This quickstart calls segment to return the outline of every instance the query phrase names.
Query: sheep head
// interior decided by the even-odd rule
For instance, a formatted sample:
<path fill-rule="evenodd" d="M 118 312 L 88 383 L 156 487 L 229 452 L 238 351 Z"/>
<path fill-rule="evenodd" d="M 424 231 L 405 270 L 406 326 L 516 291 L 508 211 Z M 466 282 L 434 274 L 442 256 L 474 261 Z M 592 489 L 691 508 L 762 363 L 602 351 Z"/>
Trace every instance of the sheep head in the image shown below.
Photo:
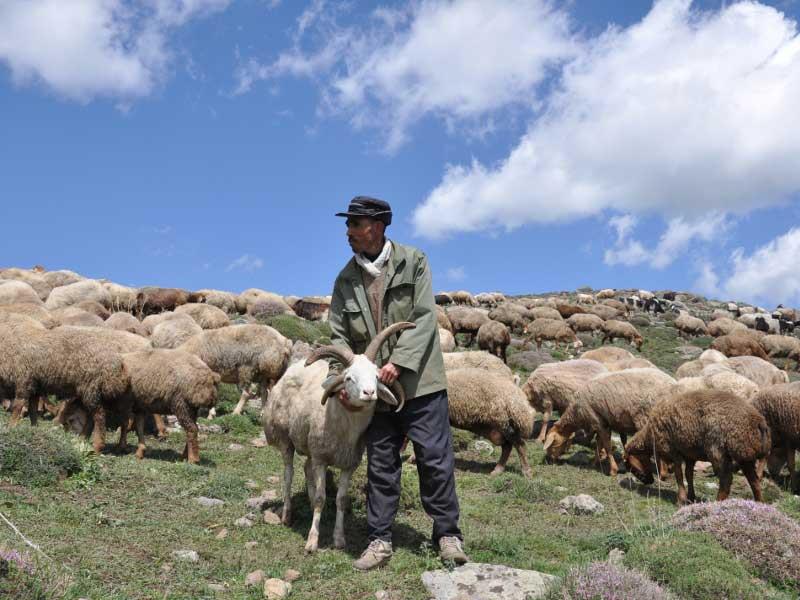
<path fill-rule="evenodd" d="M 625 448 L 624 458 L 627 469 L 642 483 L 649 485 L 654 482 L 653 467 L 651 460 L 652 454 L 652 450 L 647 443 L 644 442 L 644 434 L 641 430 L 629 441 Z M 662 461 L 659 461 L 659 468 L 664 473 L 665 466 Z"/>
<path fill-rule="evenodd" d="M 376 335 L 363 354 L 354 354 L 350 349 L 343 346 L 324 346 L 313 352 L 306 362 L 307 366 L 322 358 L 333 358 L 342 364 L 346 369 L 325 383 L 322 401 L 323 406 L 329 397 L 337 394 L 344 389 L 347 394 L 349 403 L 355 408 L 360 409 L 375 403 L 379 399 L 397 408 L 398 413 L 405 403 L 405 395 L 402 387 L 397 380 L 389 388 L 378 380 L 378 367 L 374 362 L 381 347 L 394 333 L 417 327 L 414 323 L 400 322 L 389 326 Z"/>
<path fill-rule="evenodd" d="M 543 448 L 546 452 L 547 458 L 552 460 L 559 457 L 568 450 L 571 445 L 572 441 L 575 436 L 575 431 L 567 432 L 557 422 L 546 436 Z"/>

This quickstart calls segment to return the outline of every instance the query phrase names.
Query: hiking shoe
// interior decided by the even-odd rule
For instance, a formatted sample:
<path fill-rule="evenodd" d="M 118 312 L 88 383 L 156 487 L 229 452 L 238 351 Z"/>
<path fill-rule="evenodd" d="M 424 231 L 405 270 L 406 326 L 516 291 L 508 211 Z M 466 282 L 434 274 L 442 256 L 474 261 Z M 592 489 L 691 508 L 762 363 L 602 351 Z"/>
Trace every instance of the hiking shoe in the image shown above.
<path fill-rule="evenodd" d="M 445 536 L 439 539 L 439 554 L 442 561 L 446 562 L 451 561 L 459 565 L 465 564 L 469 560 L 462 547 L 462 542 L 458 537 L 452 536 Z"/>
<path fill-rule="evenodd" d="M 353 567 L 358 570 L 365 571 L 382 566 L 388 562 L 393 553 L 391 542 L 383 541 L 385 540 L 376 539 L 371 542 L 362 554 L 360 558 L 353 562 Z"/>

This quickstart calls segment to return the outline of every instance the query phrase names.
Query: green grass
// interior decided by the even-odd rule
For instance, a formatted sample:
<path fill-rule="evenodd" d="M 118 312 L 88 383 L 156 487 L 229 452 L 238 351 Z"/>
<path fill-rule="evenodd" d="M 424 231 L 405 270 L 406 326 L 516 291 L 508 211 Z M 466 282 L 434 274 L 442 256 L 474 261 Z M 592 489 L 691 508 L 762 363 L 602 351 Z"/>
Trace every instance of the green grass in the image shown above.
<path fill-rule="evenodd" d="M 286 337 L 294 341 L 300 340 L 310 344 L 314 343 L 325 344 L 329 344 L 331 333 L 330 327 L 327 322 L 319 321 L 308 321 L 294 315 L 285 315 L 287 314 L 260 319 L 259 322 L 270 326 L 274 328 Z"/>
<path fill-rule="evenodd" d="M 32 487 L 53 485 L 67 476 L 80 471 L 82 467 L 82 455 L 75 437 L 49 427 L 32 428 L 26 425 L 10 429 L 0 422 L 0 479 L 6 480 L 12 483 Z"/>

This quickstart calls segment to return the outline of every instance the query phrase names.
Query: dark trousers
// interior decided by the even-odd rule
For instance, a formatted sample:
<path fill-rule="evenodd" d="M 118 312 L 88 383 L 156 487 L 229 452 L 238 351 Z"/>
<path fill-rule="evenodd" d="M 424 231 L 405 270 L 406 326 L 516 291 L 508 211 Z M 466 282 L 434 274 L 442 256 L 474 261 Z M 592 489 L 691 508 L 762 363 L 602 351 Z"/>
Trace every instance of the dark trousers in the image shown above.
<path fill-rule="evenodd" d="M 418 470 L 421 502 L 426 512 L 433 520 L 433 541 L 435 546 L 443 535 L 463 538 L 458 527 L 459 507 L 455 487 L 453 446 L 449 420 L 447 391 L 443 390 L 407 401 L 401 412 L 376 412 L 366 434 L 368 460 L 367 513 L 368 536 L 370 541 L 377 539 L 391 541 L 391 527 L 398 510 L 400 495 L 401 466 L 400 449 L 406 436 L 412 441 Z"/>

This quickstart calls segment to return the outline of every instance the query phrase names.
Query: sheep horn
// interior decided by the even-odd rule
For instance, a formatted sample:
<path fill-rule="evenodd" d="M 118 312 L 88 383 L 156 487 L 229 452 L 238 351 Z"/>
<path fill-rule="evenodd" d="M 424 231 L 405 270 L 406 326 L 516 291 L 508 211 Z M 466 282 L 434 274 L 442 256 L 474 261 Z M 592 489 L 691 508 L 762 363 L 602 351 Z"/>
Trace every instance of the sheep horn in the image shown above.
<path fill-rule="evenodd" d="M 330 396 L 336 395 L 344 386 L 345 373 L 341 373 L 327 379 L 322 385 L 324 391 L 321 403 L 324 406 Z"/>
<path fill-rule="evenodd" d="M 399 322 L 391 325 L 379 332 L 371 341 L 364 353 L 364 354 L 370 361 L 375 362 L 378 353 L 383 345 L 388 339 L 392 335 L 399 331 L 400 331 L 417 327 L 414 323 L 408 322 Z"/>
<path fill-rule="evenodd" d="M 380 399 L 393 406 L 397 406 L 395 412 L 399 412 L 403 409 L 405 402 L 405 394 L 403 389 L 397 380 L 391 386 L 387 386 L 379 381 L 378 384 L 378 394 Z"/>
<path fill-rule="evenodd" d="M 305 363 L 306 367 L 323 358 L 331 358 L 340 362 L 346 367 L 348 367 L 353 363 L 354 355 L 350 349 L 343 346 L 331 345 L 323 346 L 315 350 L 308 358 Z"/>

